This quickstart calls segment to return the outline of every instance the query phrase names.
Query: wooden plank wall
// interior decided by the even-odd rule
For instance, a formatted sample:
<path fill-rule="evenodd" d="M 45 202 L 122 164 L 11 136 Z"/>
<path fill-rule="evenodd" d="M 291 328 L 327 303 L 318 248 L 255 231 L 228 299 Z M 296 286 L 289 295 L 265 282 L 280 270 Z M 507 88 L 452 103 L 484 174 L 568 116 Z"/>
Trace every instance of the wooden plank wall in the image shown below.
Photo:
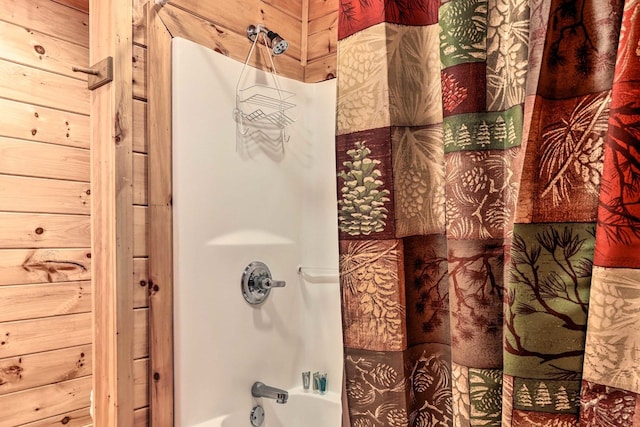
<path fill-rule="evenodd" d="M 308 2 L 308 17 L 307 64 L 305 68 L 304 82 L 317 82 L 336 77 L 337 49 L 338 27 L 338 0 L 304 0 Z"/>
<path fill-rule="evenodd" d="M 0 426 L 31 425 L 59 425 L 77 426 L 90 424 L 89 397 L 92 381 L 92 348 L 90 206 L 89 94 L 85 76 L 71 72 L 71 65 L 87 66 L 89 61 L 88 11 L 79 4 L 70 6 L 50 0 L 15 1 L 0 0 L 0 147 L 0 409 Z"/>

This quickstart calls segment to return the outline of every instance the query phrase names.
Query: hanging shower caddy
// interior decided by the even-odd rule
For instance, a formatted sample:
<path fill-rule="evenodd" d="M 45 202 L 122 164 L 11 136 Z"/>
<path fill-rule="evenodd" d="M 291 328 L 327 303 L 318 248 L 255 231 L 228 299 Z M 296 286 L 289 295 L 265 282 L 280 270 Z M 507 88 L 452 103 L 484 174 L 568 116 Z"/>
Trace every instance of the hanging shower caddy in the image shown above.
<path fill-rule="evenodd" d="M 284 52 L 289 44 L 277 34 L 269 30 L 261 24 L 247 27 L 247 35 L 252 44 L 237 82 L 236 89 L 236 105 L 233 112 L 234 119 L 237 124 L 237 134 L 238 142 L 248 142 L 265 143 L 274 148 L 279 147 L 284 153 L 284 143 L 288 141 L 287 128 L 296 121 L 291 114 L 296 105 L 292 101 L 295 93 L 281 89 L 276 69 L 273 59 L 273 55 L 278 55 Z M 270 61 L 272 85 L 254 83 L 242 88 L 243 81 L 246 77 L 248 65 L 258 43 L 263 46 Z M 273 52 L 268 52 L 270 47 Z"/>

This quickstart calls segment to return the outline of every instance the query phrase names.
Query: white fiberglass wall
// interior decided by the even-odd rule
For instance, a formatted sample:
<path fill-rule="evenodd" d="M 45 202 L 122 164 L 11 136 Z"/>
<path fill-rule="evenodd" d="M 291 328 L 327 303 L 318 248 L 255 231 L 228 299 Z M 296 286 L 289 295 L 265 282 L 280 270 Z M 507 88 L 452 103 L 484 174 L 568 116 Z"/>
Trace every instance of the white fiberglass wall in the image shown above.
<path fill-rule="evenodd" d="M 302 371 L 328 372 L 329 393 L 317 399 L 335 403 L 330 414 L 323 410 L 326 421 L 316 427 L 335 427 L 340 425 L 340 398 L 342 371 L 342 343 L 339 287 L 337 278 L 338 258 L 334 142 L 335 80 L 310 85 L 280 77 L 281 88 L 294 92 L 296 122 L 289 128 L 290 140 L 284 144 L 284 153 L 258 141 L 237 147 L 235 122 L 232 113 L 235 107 L 236 87 L 243 64 L 184 39 L 174 38 L 173 43 L 173 187 L 174 220 L 176 425 L 191 426 L 214 419 L 228 419 L 220 425 L 248 426 L 249 412 L 254 404 L 262 403 L 266 412 L 265 426 L 296 427 L 300 421 L 291 421 L 300 410 L 296 397 L 277 407 L 272 401 L 251 398 L 250 389 L 254 381 L 289 390 L 291 397 L 300 392 Z M 249 306 L 241 295 L 240 279 L 244 267 L 252 261 L 262 261 L 270 267 L 274 279 L 286 281 L 286 287 L 273 289 L 267 301 L 260 307 Z M 270 83 L 271 79 L 264 73 L 250 68 L 249 81 Z M 297 273 L 298 266 L 323 269 L 309 271 L 309 277 Z M 303 411 L 312 417 L 314 403 Z M 311 419 L 305 426 L 316 426 Z"/>

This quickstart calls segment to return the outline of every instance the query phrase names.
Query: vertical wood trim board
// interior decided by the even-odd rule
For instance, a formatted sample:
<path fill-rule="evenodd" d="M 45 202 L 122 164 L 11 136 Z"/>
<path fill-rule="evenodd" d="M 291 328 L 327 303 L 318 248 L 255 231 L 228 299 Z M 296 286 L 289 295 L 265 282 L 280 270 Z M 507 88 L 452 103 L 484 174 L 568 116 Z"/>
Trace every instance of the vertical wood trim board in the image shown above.
<path fill-rule="evenodd" d="M 92 186 L 95 201 L 92 205 L 92 230 L 93 274 L 94 344 L 93 349 L 94 371 L 94 422 L 96 426 L 130 426 L 134 424 L 133 321 L 133 290 L 130 283 L 133 273 L 133 161 L 132 36 L 132 11 L 131 0 L 117 0 L 111 1 L 91 0 L 91 22 L 90 62 L 94 64 L 109 56 L 114 60 L 114 76 L 112 82 L 91 92 Z"/>
<path fill-rule="evenodd" d="M 147 6 L 148 50 L 147 83 L 148 106 L 147 127 L 150 142 L 148 149 L 149 197 L 149 286 L 151 291 L 149 299 L 150 373 L 149 383 L 150 397 L 150 426 L 155 427 L 172 426 L 174 421 L 173 337 L 172 205 L 171 111 L 171 35 L 162 21 L 156 8 Z"/>

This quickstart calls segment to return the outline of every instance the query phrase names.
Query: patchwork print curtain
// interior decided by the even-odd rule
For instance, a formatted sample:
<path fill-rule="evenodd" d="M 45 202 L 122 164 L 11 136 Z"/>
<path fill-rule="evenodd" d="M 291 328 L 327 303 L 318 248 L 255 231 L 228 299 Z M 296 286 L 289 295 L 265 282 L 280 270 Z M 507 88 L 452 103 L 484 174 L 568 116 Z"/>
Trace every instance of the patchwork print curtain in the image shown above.
<path fill-rule="evenodd" d="M 337 172 L 345 363 L 351 426 L 640 426 L 640 147 L 640 0 L 340 0 L 338 57 Z"/>

